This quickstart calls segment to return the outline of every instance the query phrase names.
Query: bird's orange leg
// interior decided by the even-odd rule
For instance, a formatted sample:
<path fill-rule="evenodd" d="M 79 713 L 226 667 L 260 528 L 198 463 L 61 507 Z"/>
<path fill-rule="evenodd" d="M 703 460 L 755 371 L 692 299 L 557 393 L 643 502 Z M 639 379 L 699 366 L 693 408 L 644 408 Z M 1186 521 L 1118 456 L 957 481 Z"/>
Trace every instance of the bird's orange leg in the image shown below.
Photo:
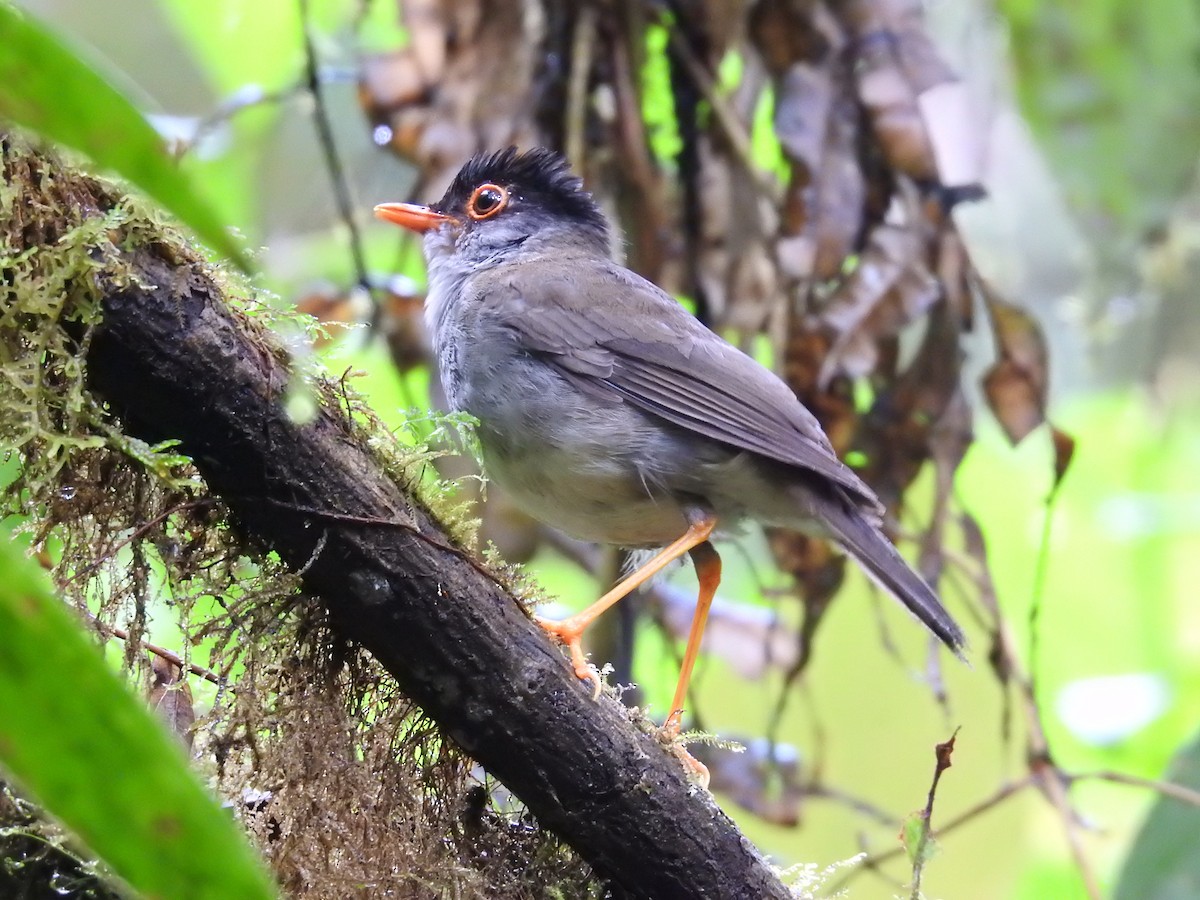
<path fill-rule="evenodd" d="M 699 583 L 699 593 L 690 629 L 684 657 L 669 716 L 663 728 L 678 733 L 691 676 L 702 641 L 710 608 L 721 579 L 722 570 L 720 557 L 713 546 L 707 541 L 690 550 Z"/>
<path fill-rule="evenodd" d="M 582 649 L 581 639 L 584 631 L 594 620 L 677 558 L 707 542 L 716 524 L 716 517 L 707 513 L 693 518 L 686 533 L 670 544 L 583 611 L 559 621 L 548 620 L 535 616 L 535 621 L 545 630 L 565 644 L 568 648 L 575 673 L 580 679 L 593 682 L 595 696 L 599 696 L 601 684 L 598 673 L 587 661 Z"/>
<path fill-rule="evenodd" d="M 683 709 L 686 700 L 690 680 L 701 645 L 710 608 L 721 579 L 721 559 L 713 546 L 707 541 L 690 550 L 699 583 L 699 591 L 679 678 L 672 703 L 671 711 L 663 727 L 663 737 L 672 742 L 680 734 Z M 708 788 L 709 774 L 707 767 L 693 757 L 679 743 L 675 751 L 680 760 L 702 786 Z"/>

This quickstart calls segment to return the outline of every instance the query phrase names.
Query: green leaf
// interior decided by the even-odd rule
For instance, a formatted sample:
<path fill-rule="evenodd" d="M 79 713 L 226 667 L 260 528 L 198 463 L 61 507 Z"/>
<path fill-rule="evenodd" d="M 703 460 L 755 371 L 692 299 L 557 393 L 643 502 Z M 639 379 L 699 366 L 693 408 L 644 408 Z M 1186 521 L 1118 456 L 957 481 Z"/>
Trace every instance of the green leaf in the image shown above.
<path fill-rule="evenodd" d="M 1200 809 L 1169 797 L 1162 797 L 1154 805 L 1135 841 L 1119 877 L 1115 900 L 1190 900 L 1200 896 L 1200 855 L 1197 851 L 1197 837 L 1200 833 Z M 1200 738 L 1180 752 L 1169 774 L 1169 781 L 1200 791 Z"/>
<path fill-rule="evenodd" d="M 89 156 L 97 165 L 114 171 L 144 191 L 195 232 L 203 240 L 249 273 L 251 267 L 244 253 L 212 209 L 194 190 L 190 181 L 170 157 L 158 133 L 133 104 L 40 23 L 6 3 L 0 2 L 0 116 Z"/>
<path fill-rule="evenodd" d="M 903 845 L 911 863 L 923 865 L 933 858 L 937 853 L 939 848 L 932 834 L 926 832 L 925 817 L 923 810 L 912 813 L 903 821 L 900 836 Z"/>
<path fill-rule="evenodd" d="M 27 792 L 90 846 L 128 884 L 146 896 L 192 900 L 252 900 L 276 896 L 267 873 L 227 812 L 223 811 L 190 770 L 181 747 L 152 716 L 142 701 L 131 695 L 62 603 L 52 595 L 40 571 L 6 535 L 0 535 L 0 730 L 0 762 Z"/>

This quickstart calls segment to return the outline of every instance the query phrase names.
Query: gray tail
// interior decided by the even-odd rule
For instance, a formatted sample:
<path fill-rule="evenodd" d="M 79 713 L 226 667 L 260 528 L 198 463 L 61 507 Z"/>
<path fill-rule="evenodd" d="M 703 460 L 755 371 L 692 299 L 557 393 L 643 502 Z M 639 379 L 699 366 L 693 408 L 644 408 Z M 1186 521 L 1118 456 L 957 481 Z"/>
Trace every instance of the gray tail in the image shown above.
<path fill-rule="evenodd" d="M 859 512 L 845 503 L 825 504 L 825 524 L 830 530 L 834 539 L 846 553 L 856 560 L 872 579 L 898 600 L 954 653 L 961 658 L 966 641 L 960 628 L 941 603 L 937 595 L 909 565 L 885 536 Z"/>

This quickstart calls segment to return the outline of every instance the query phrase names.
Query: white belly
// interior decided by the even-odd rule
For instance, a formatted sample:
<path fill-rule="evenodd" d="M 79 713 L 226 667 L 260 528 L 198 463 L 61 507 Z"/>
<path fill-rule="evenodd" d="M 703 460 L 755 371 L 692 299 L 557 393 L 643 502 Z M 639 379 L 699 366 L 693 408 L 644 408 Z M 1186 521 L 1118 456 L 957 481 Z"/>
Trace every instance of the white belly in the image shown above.
<path fill-rule="evenodd" d="M 638 473 L 617 456 L 604 454 L 584 455 L 563 448 L 541 447 L 536 453 L 506 452 L 483 441 L 486 473 L 508 493 L 528 514 L 577 538 L 631 548 L 661 546 L 677 538 L 687 530 L 687 523 L 678 503 L 666 492 L 653 492 Z"/>

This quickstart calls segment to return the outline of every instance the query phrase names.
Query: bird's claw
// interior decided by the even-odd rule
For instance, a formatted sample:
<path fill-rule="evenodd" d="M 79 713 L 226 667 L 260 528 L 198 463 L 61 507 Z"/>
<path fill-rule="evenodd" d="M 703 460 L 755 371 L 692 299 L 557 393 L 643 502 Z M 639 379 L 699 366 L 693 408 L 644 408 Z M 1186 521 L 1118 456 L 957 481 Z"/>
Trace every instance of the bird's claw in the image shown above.
<path fill-rule="evenodd" d="M 594 665 L 585 663 L 582 668 L 578 665 L 575 666 L 575 674 L 580 680 L 589 681 L 592 686 L 592 699 L 595 701 L 599 700 L 602 692 L 603 683 L 599 672 Z"/>
<path fill-rule="evenodd" d="M 708 768 L 690 753 L 681 737 L 682 731 L 681 724 L 682 710 L 677 709 L 670 714 L 661 729 L 660 735 L 669 752 L 679 761 L 687 773 L 690 780 L 696 783 L 705 790 L 709 790 L 710 776 Z"/>
<path fill-rule="evenodd" d="M 583 629 L 569 619 L 559 621 L 535 617 L 534 621 L 546 632 L 568 648 L 574 674 L 582 681 L 591 682 L 593 689 L 593 700 L 598 700 L 602 691 L 602 680 L 599 671 L 588 662 L 583 650 L 581 641 Z M 689 753 L 682 739 L 682 709 L 675 709 L 669 715 L 660 732 L 661 739 L 665 747 L 680 763 L 691 780 L 705 790 L 709 789 L 710 775 L 708 768 Z"/>
<path fill-rule="evenodd" d="M 602 681 L 599 671 L 588 662 L 582 648 L 582 629 L 575 626 L 568 620 L 558 621 L 534 617 L 535 622 L 544 630 L 565 645 L 569 652 L 574 673 L 580 680 L 590 682 L 592 686 L 593 700 L 598 700 L 602 691 Z"/>
<path fill-rule="evenodd" d="M 662 731 L 665 738 L 673 740 L 679 736 L 682 730 L 681 725 L 683 709 L 674 709 L 667 718 L 662 727 Z"/>
<path fill-rule="evenodd" d="M 709 790 L 710 780 L 710 773 L 708 768 L 691 754 L 682 743 L 671 744 L 671 752 L 681 764 L 690 780 L 706 791 Z"/>

